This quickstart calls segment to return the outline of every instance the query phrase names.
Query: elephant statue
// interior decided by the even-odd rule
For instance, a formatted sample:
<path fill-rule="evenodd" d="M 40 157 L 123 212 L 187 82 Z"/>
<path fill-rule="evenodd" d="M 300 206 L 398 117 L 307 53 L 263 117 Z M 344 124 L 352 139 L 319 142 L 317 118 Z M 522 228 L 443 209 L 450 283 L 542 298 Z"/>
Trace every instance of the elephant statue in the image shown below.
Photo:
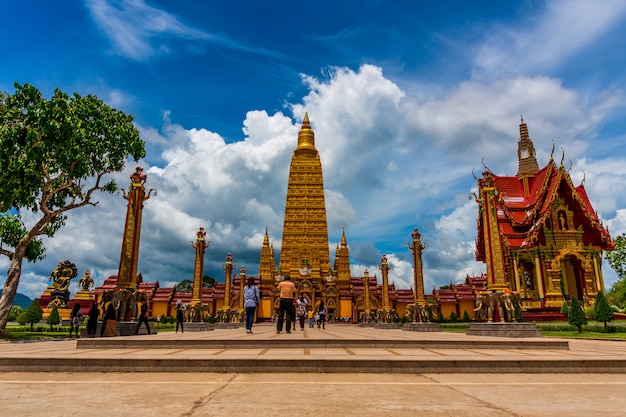
<path fill-rule="evenodd" d="M 407 306 L 407 310 L 405 314 L 404 313 L 404 317 L 411 321 L 413 323 L 415 323 L 419 321 L 420 314 L 420 310 L 421 306 L 417 303 L 413 303 L 415 304 L 410 304 Z"/>
<path fill-rule="evenodd" d="M 392 309 L 388 312 L 387 317 L 387 322 L 389 323 L 393 323 L 399 321 L 399 316 L 396 311 L 395 309 Z"/>
<path fill-rule="evenodd" d="M 484 292 L 479 292 L 476 296 L 475 305 L 475 309 L 472 311 L 476 312 L 476 318 L 481 321 L 492 321 L 488 319 L 489 315 L 489 308 L 491 301 L 491 293 L 483 291 Z"/>
<path fill-rule="evenodd" d="M 503 316 L 501 316 L 501 321 L 505 321 L 509 322 L 516 321 L 515 314 L 515 309 L 513 304 L 512 297 L 510 292 L 505 292 L 501 294 L 501 301 L 503 313 Z"/>

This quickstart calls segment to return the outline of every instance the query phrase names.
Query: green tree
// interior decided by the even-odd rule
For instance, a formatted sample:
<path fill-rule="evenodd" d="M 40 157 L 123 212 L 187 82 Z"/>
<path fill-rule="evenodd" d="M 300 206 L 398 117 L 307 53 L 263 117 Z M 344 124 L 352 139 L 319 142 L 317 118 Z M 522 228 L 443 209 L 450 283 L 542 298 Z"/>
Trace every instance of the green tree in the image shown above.
<path fill-rule="evenodd" d="M 603 292 L 599 291 L 596 297 L 595 306 L 594 304 L 595 318 L 596 320 L 604 323 L 604 332 L 608 332 L 608 327 L 607 322 L 614 321 L 614 314 Z"/>
<path fill-rule="evenodd" d="M 114 192 L 118 187 L 113 180 L 105 180 L 108 174 L 121 171 L 130 156 L 136 161 L 145 156 L 144 144 L 132 122 L 133 117 L 108 106 L 95 96 L 68 95 L 57 88 L 49 100 L 44 98 L 39 90 L 30 84 L 20 85 L 16 83 L 14 95 L 0 94 L 0 211 L 0 254 L 9 257 L 10 262 L 0 303 L 0 335 L 5 334 L 6 322 L 17 291 L 24 259 L 30 262 L 42 259 L 45 251 L 40 236 L 52 237 L 64 224 L 67 211 L 89 205 L 96 205 L 93 194 L 97 191 Z M 24 225 L 21 215 L 29 212 L 33 221 L 29 226 Z"/>
<path fill-rule="evenodd" d="M 573 326 L 577 327 L 579 333 L 582 333 L 582 326 L 587 325 L 587 319 L 583 310 L 578 301 L 576 297 L 572 297 L 571 304 L 569 310 L 568 319 L 568 323 Z"/>
<path fill-rule="evenodd" d="M 43 314 L 38 299 L 34 299 L 31 304 L 27 310 L 25 314 L 26 323 L 30 323 L 30 330 L 33 331 L 33 325 L 41 321 Z"/>
<path fill-rule="evenodd" d="M 50 330 L 52 330 L 53 326 L 56 325 L 60 324 L 61 320 L 58 310 L 56 305 L 54 305 L 46 321 L 46 323 L 50 325 Z"/>
<path fill-rule="evenodd" d="M 185 279 L 175 286 L 177 292 L 191 292 L 193 284 L 191 280 L 187 279 Z"/>
<path fill-rule="evenodd" d="M 203 288 L 212 288 L 215 286 L 216 280 L 216 279 L 207 275 L 204 275 L 203 278 Z"/>
<path fill-rule="evenodd" d="M 613 285 L 607 294 L 613 303 L 623 308 L 626 307 L 626 234 L 622 234 L 614 239 L 615 247 L 613 251 L 606 252 L 605 256 L 612 269 L 616 272 L 618 279 Z"/>
<path fill-rule="evenodd" d="M 462 317 L 462 321 L 465 322 L 469 322 L 471 320 L 469 315 L 467 311 L 468 310 L 464 310 L 463 316 Z"/>
<path fill-rule="evenodd" d="M 183 279 L 180 283 L 176 285 L 176 292 L 191 292 L 193 289 L 193 282 L 188 279 Z M 203 278 L 203 288 L 213 288 L 216 282 L 215 278 L 205 275 Z"/>

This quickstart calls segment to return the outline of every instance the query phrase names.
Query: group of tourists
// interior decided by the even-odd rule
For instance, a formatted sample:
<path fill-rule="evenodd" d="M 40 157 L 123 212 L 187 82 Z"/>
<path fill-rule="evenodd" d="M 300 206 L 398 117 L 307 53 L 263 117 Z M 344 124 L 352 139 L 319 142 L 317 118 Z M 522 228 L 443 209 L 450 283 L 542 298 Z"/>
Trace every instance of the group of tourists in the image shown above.
<path fill-rule="evenodd" d="M 117 336 L 116 321 L 117 323 L 117 315 L 113 304 L 109 303 L 102 316 L 102 324 L 100 330 L 100 337 Z M 70 314 L 70 326 L 69 337 L 74 333 L 76 338 L 80 338 L 80 326 L 83 324 L 84 316 L 81 311 L 81 304 L 75 303 Z M 97 303 L 93 302 L 89 311 L 87 314 L 88 318 L 86 328 L 88 337 L 92 338 L 96 336 L 98 323 L 98 319 L 100 315 L 100 310 Z M 141 325 L 145 324 L 148 334 L 152 334 L 148 322 L 148 307 L 147 303 L 142 303 L 136 328 L 135 334 L 138 334 Z"/>
<path fill-rule="evenodd" d="M 278 290 L 280 294 L 279 310 L 277 320 L 277 335 L 282 332 L 284 323 L 286 323 L 286 332 L 291 333 L 292 322 L 295 331 L 296 320 L 303 332 L 305 321 L 308 317 L 309 328 L 314 328 L 316 324 L 318 328 L 325 329 L 325 323 L 327 319 L 327 308 L 322 300 L 316 310 L 308 307 L 308 301 L 302 296 L 296 299 L 296 288 L 288 275 L 278 285 Z M 252 327 L 256 310 L 260 302 L 260 294 L 259 289 L 255 284 L 254 277 L 249 277 L 244 289 L 244 306 L 246 313 L 246 333 L 253 334 Z M 113 304 L 109 303 L 103 314 L 103 319 L 99 337 L 116 336 L 116 312 Z M 97 329 L 98 319 L 100 312 L 98 304 L 94 302 L 88 314 L 87 333 L 89 337 L 95 337 Z M 83 315 L 80 310 L 80 304 L 76 303 L 71 313 L 70 320 L 70 338 L 73 332 L 79 337 L 79 328 L 83 321 Z M 176 303 L 176 334 L 179 329 L 184 333 L 184 317 L 186 305 L 179 299 Z M 142 303 L 135 334 L 138 334 L 141 325 L 145 324 L 148 334 L 151 333 L 147 317 L 148 309 L 147 303 Z"/>

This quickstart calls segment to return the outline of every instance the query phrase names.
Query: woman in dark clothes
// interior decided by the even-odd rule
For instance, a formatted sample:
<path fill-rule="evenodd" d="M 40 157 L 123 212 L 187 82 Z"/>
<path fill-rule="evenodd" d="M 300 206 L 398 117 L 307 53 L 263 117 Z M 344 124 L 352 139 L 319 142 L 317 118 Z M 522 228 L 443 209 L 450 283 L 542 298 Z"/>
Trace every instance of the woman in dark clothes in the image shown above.
<path fill-rule="evenodd" d="M 88 314 L 87 331 L 88 337 L 95 337 L 97 329 L 98 319 L 100 312 L 98 306 L 96 302 L 93 302 Z"/>

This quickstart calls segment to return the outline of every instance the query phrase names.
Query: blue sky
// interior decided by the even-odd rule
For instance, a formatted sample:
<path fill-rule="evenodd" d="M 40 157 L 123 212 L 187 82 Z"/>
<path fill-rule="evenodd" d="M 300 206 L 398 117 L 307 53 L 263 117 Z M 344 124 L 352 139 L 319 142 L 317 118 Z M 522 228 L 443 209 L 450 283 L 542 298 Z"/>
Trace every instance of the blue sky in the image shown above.
<path fill-rule="evenodd" d="M 141 163 L 148 175 L 148 186 L 159 190 L 145 205 L 139 266 L 145 280 L 168 286 L 192 276 L 194 251 L 189 244 L 199 226 L 204 226 L 212 243 L 206 254 L 205 273 L 223 280 L 222 264 L 228 252 L 252 274 L 257 274 L 262 238 L 267 226 L 277 254 L 280 248 L 288 169 L 304 111 L 309 113 L 324 171 L 331 249 L 337 245 L 344 227 L 352 257 L 352 274 L 358 277 L 366 267 L 377 274 L 381 255 L 387 253 L 392 267 L 389 275 L 399 288 L 411 287 L 412 267 L 407 243 L 414 226 L 419 228 L 427 245 L 423 258 L 427 290 L 485 271 L 474 259 L 476 204 L 467 197 L 477 187 L 471 169 L 481 170 L 483 160 L 498 175 L 515 175 L 519 116 L 523 113 L 536 148 L 540 166 L 547 164 L 553 142 L 559 155 L 562 147 L 576 185 L 586 176 L 585 184 L 595 209 L 614 237 L 626 231 L 626 161 L 625 115 L 626 2 L 618 1 L 450 1 L 437 3 L 421 1 L 321 1 L 311 5 L 286 1 L 219 2 L 126 0 L 50 1 L 2 2 L 0 89 L 12 93 L 14 82 L 34 84 L 49 97 L 55 87 L 70 93 L 95 94 L 110 105 L 133 115 L 149 152 Z M 102 195 L 98 206 L 72 211 L 65 228 L 47 242 L 47 259 L 36 264 L 25 264 L 19 291 L 33 297 L 45 290 L 48 275 L 59 260 L 70 259 L 83 271 L 90 268 L 97 283 L 117 272 L 126 204 L 120 195 Z M 125 172 L 114 176 L 125 187 L 135 164 L 129 164 Z M 610 287 L 616 276 L 604 262 L 605 281 Z M 8 268 L 8 259 L 0 259 L 0 269 Z"/>

